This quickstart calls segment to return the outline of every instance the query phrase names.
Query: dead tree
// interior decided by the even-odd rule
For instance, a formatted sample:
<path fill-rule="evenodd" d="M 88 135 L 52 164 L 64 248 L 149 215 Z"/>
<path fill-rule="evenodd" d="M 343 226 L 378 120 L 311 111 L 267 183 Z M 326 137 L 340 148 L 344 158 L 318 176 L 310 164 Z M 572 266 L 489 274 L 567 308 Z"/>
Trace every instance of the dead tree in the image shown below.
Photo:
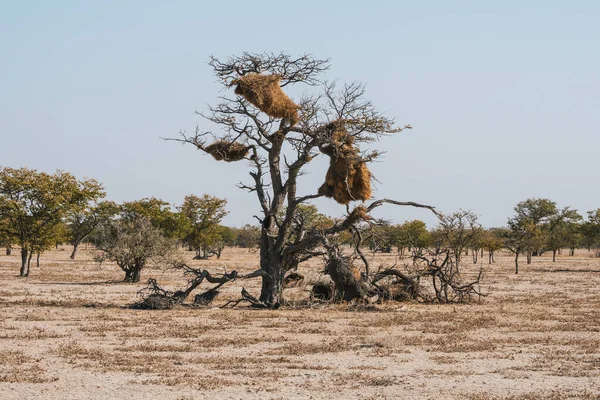
<path fill-rule="evenodd" d="M 299 263 L 314 257 L 325 256 L 326 269 L 333 279 L 342 299 L 360 298 L 368 293 L 368 272 L 361 277 L 331 243 L 330 238 L 344 231 L 360 232 L 360 223 L 371 218 L 369 214 L 374 208 L 386 203 L 434 209 L 417 203 L 379 200 L 367 205 L 363 203 L 371 198 L 371 176 L 367 164 L 379 156 L 378 151 L 360 152 L 360 145 L 377 141 L 381 136 L 401 132 L 411 126 L 397 127 L 392 120 L 381 114 L 365 96 L 365 86 L 359 83 L 348 83 L 340 87 L 334 83 L 321 82 L 320 76 L 328 68 L 329 60 L 321 60 L 305 55 L 295 58 L 285 54 L 262 54 L 246 53 L 225 60 L 212 58 L 210 64 L 221 83 L 228 89 L 236 88 L 220 98 L 221 102 L 198 115 L 223 130 L 217 134 L 197 128 L 193 135 L 182 132 L 180 138 L 170 139 L 190 144 L 219 160 L 227 162 L 244 161 L 250 164 L 251 183 L 240 183 L 239 188 L 255 193 L 261 210 L 260 265 L 262 284 L 260 296 L 256 299 L 246 291 L 243 298 L 256 306 L 278 307 L 283 297 L 283 283 L 287 273 L 296 269 Z M 294 221 L 299 206 L 318 197 L 329 197 L 346 206 L 348 215 L 327 229 L 296 232 Z M 298 194 L 298 180 L 307 164 L 320 155 L 329 157 L 330 167 L 324 177 L 325 183 L 312 193 Z M 282 91 L 293 85 L 303 85 L 314 92 L 294 102 Z M 358 204 L 352 209 L 349 203 Z"/>

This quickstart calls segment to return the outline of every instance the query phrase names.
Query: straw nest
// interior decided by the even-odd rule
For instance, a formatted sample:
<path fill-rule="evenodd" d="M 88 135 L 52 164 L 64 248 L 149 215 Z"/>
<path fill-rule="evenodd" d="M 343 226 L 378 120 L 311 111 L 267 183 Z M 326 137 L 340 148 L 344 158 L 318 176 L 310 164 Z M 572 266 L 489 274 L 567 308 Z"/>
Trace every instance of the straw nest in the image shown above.
<path fill-rule="evenodd" d="M 350 213 L 345 222 L 346 225 L 351 225 L 357 222 L 364 221 L 371 219 L 371 217 L 368 213 L 367 209 L 366 208 L 362 206 L 358 206 Z"/>
<path fill-rule="evenodd" d="M 237 85 L 235 89 L 235 93 L 242 96 L 251 103 L 265 113 L 274 118 L 284 118 L 288 120 L 293 127 L 299 120 L 299 113 L 298 115 L 299 106 L 292 101 L 282 90 L 279 84 L 281 77 L 278 75 L 262 75 L 253 73 L 245 75 L 234 81 L 233 84 Z"/>
<path fill-rule="evenodd" d="M 326 133 L 330 138 L 331 145 L 322 147 L 322 152 L 330 157 L 330 165 L 327 172 L 325 182 L 319 189 L 318 193 L 327 197 L 334 198 L 339 204 L 347 204 L 351 201 L 361 200 L 363 201 L 371 198 L 372 193 L 371 184 L 371 174 L 365 162 L 358 153 L 358 149 L 354 145 L 354 138 L 348 134 L 344 126 L 343 122 L 337 121 L 327 124 L 324 128 Z"/>
<path fill-rule="evenodd" d="M 215 142 L 204 148 L 205 151 L 213 156 L 217 160 L 222 160 L 228 162 L 238 161 L 244 159 L 247 155 L 249 151 L 250 147 L 236 142 L 231 143 L 225 140 L 219 140 Z"/>

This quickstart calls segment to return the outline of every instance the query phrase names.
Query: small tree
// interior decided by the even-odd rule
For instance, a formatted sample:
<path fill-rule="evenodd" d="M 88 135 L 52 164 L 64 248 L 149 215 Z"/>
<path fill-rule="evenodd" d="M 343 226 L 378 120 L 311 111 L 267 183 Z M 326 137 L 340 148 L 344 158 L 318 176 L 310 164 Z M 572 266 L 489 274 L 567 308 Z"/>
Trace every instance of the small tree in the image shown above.
<path fill-rule="evenodd" d="M 482 232 L 480 240 L 482 248 L 488 252 L 488 264 L 491 264 L 495 262 L 494 258 L 495 252 L 500 250 L 504 247 L 503 238 L 507 236 L 507 230 L 504 228 L 490 228 Z"/>
<path fill-rule="evenodd" d="M 576 210 L 572 210 L 568 207 L 558 209 L 556 203 L 548 199 L 532 198 L 518 203 L 515 207 L 515 215 L 507 220 L 510 231 L 505 241 L 506 246 L 515 254 L 515 270 L 518 274 L 518 259 L 520 254 L 524 253 L 527 257 L 527 263 L 530 264 L 532 255 L 540 255 L 544 249 L 549 247 L 553 252 L 554 257 L 559 248 L 567 244 L 564 236 L 567 225 L 577 221 L 580 217 Z"/>
<path fill-rule="evenodd" d="M 526 226 L 529 233 L 523 237 L 528 264 L 531 264 L 531 255 L 541 255 L 543 251 L 543 246 L 548 239 L 544 236 L 549 232 L 548 227 L 552 218 L 556 216 L 559 211 L 555 202 L 548 199 L 538 198 L 530 198 L 517 204 L 514 209 L 515 215 L 511 218 L 513 226 L 520 225 L 523 230 Z"/>
<path fill-rule="evenodd" d="M 450 249 L 453 257 L 456 270 L 459 271 L 459 267 L 463 252 L 470 247 L 482 230 L 481 225 L 477 222 L 478 216 L 471 211 L 461 210 L 452 214 L 441 216 L 439 224 L 434 234 L 438 237 L 438 243 L 444 247 Z"/>
<path fill-rule="evenodd" d="M 518 265 L 519 256 L 524 253 L 527 255 L 527 264 L 531 263 L 531 255 L 534 250 L 542 247 L 545 241 L 544 231 L 540 227 L 526 219 L 512 218 L 508 222 L 509 228 L 504 239 L 504 246 L 515 254 L 515 274 L 519 274 L 519 263 Z"/>
<path fill-rule="evenodd" d="M 571 249 L 571 254 L 574 254 L 574 249 L 578 241 L 579 229 L 579 223 L 582 219 L 582 217 L 577 211 L 566 208 L 566 209 L 556 212 L 549 220 L 547 228 L 547 240 L 546 245 L 548 249 L 552 251 L 553 259 L 554 263 L 556 260 L 556 255 L 559 250 L 567 247 Z"/>
<path fill-rule="evenodd" d="M 35 252 L 39 253 L 55 245 L 63 235 L 62 222 L 68 211 L 97 197 L 102 188 L 97 181 L 90 179 L 79 181 L 71 174 L 59 171 L 53 175 L 25 168 L 15 169 L 6 167 L 0 169 L 0 220 L 5 221 L 0 227 L 5 235 L 11 238 L 10 242 L 17 244 L 21 247 L 21 265 L 20 274 L 23 278 L 29 275 L 31 259 Z"/>
<path fill-rule="evenodd" d="M 118 210 L 118 206 L 114 202 L 104 201 L 95 204 L 91 202 L 80 206 L 70 211 L 67 216 L 67 222 L 71 244 L 73 248 L 70 258 L 74 260 L 79 246 L 84 240 L 88 238 L 99 225 L 106 222 L 116 214 Z M 93 199 L 95 202 L 97 199 Z"/>
<path fill-rule="evenodd" d="M 212 254 L 217 254 L 220 258 L 220 250 L 215 251 L 215 248 L 219 249 L 220 243 L 224 243 L 222 235 L 223 230 L 219 222 L 229 213 L 224 209 L 228 201 L 205 194 L 201 197 L 190 195 L 186 196 L 182 205 L 179 209 L 183 216 L 186 217 L 190 227 L 189 233 L 184 237 L 184 242 L 190 245 L 196 252 L 196 258 L 201 259 L 206 259 Z"/>
<path fill-rule="evenodd" d="M 230 227 L 222 225 L 217 228 L 217 233 L 218 237 L 214 245 L 214 252 L 218 259 L 220 259 L 223 250 L 228 246 L 234 246 L 237 238 L 237 231 Z"/>
<path fill-rule="evenodd" d="M 390 253 L 392 248 L 396 243 L 395 239 L 396 237 L 396 226 L 394 226 L 388 221 L 383 220 L 370 224 L 370 229 L 367 230 L 365 240 L 368 245 L 370 250 L 374 253 L 380 252 L 385 253 Z"/>
<path fill-rule="evenodd" d="M 588 211 L 587 216 L 587 220 L 583 222 L 581 228 L 582 240 L 584 244 L 588 249 L 588 251 L 594 248 L 596 256 L 600 258 L 600 208 L 592 211 Z"/>
<path fill-rule="evenodd" d="M 418 255 L 423 253 L 423 250 L 432 245 L 432 240 L 430 232 L 427 229 L 425 222 L 418 220 L 411 221 L 408 221 L 395 228 L 395 242 L 400 252 L 405 248 L 407 248 L 411 251 L 413 255 Z"/>
<path fill-rule="evenodd" d="M 170 203 L 156 198 L 152 197 L 123 203 L 120 208 L 120 218 L 127 220 L 137 220 L 141 216 L 145 216 L 155 228 L 159 229 L 166 237 L 177 240 L 184 238 L 190 227 L 188 222 L 184 215 L 179 212 L 174 211 Z"/>
<path fill-rule="evenodd" d="M 97 262 L 114 261 L 125 273 L 124 282 L 139 283 L 141 272 L 151 260 L 160 260 L 167 256 L 173 248 L 173 239 L 167 238 L 162 231 L 154 226 L 147 216 L 138 216 L 106 222 L 99 226 L 95 239 L 100 252 L 96 257 Z"/>
<path fill-rule="evenodd" d="M 12 247 L 14 238 L 8 234 L 9 230 L 7 224 L 9 223 L 7 218 L 2 218 L 4 219 L 0 219 L 0 248 L 5 248 L 5 254 L 9 257 L 12 253 Z"/>
<path fill-rule="evenodd" d="M 235 245 L 240 247 L 249 249 L 256 248 L 260 245 L 260 227 L 253 225 L 247 224 L 237 230 L 237 237 L 235 243 Z"/>

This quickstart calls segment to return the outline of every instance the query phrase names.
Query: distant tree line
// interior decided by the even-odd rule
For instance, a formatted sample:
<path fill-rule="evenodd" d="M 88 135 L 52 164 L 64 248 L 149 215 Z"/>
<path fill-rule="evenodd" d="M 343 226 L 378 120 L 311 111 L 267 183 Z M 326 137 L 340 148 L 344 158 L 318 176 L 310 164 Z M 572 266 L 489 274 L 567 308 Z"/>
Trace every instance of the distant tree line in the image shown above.
<path fill-rule="evenodd" d="M 207 194 L 201 196 L 187 195 L 179 207 L 153 197 L 119 204 L 104 200 L 106 193 L 103 186 L 93 179 L 78 180 L 71 174 L 61 171 L 50 174 L 26 168 L 16 169 L 5 167 L 0 169 L 0 244 L 9 256 L 17 246 L 21 254 L 20 276 L 29 276 L 33 256 L 39 267 L 39 255 L 60 243 L 69 243 L 73 246 L 70 258 L 74 260 L 81 243 L 92 243 L 99 251 L 97 261 L 113 261 L 124 271 L 126 281 L 139 282 L 141 270 L 152 260 L 161 259 L 178 246 L 194 252 L 196 259 L 220 258 L 224 247 L 257 248 L 260 243 L 261 227 L 248 224 L 240 228 L 227 227 L 220 223 L 228 213 L 226 209 L 227 201 Z M 553 260 L 565 249 L 573 256 L 576 248 L 586 248 L 600 258 L 600 208 L 587 212 L 586 218 L 569 207 L 559 208 L 556 203 L 547 199 L 531 198 L 517 204 L 505 227 L 483 228 L 478 221 L 478 216 L 470 211 L 461 210 L 441 217 L 437 226 L 429 230 L 424 221 L 414 220 L 395 225 L 385 220 L 372 221 L 360 242 L 374 252 L 397 252 L 402 256 L 419 258 L 432 249 L 449 248 L 457 270 L 468 255 L 475 264 L 482 256 L 492 265 L 496 251 L 506 249 L 514 253 L 517 274 L 521 255 L 531 264 L 532 257 L 551 251 Z M 319 212 L 316 206 L 309 204 L 298 205 L 286 239 L 291 244 L 300 242 L 305 231 L 329 229 L 339 222 Z M 354 244 L 352 233 L 345 231 L 335 237 L 339 244 Z"/>
<path fill-rule="evenodd" d="M 81 243 L 91 243 L 99 250 L 98 261 L 109 260 L 115 262 L 126 274 L 125 281 L 138 282 L 141 271 L 149 260 L 159 257 L 177 246 L 184 246 L 195 253 L 197 258 L 220 257 L 224 246 L 258 247 L 260 232 L 258 227 L 247 225 L 241 228 L 230 228 L 220 224 L 226 214 L 226 200 L 205 194 L 200 197 L 193 195 L 186 196 L 181 206 L 176 207 L 165 201 L 153 197 L 119 204 L 104 200 L 106 193 L 103 186 L 94 179 L 78 180 L 69 173 L 61 171 L 51 174 L 26 168 L 17 169 L 5 167 L 0 169 L 0 246 L 5 249 L 7 255 L 11 255 L 14 248 L 19 248 L 21 255 L 20 276 L 29 277 L 32 259 L 35 255 L 38 267 L 40 254 L 62 243 L 69 243 L 73 246 L 70 258 L 75 259 Z"/>
<path fill-rule="evenodd" d="M 556 262 L 556 255 L 567 249 L 571 257 L 577 248 L 584 248 L 600 258 L 600 209 L 588 211 L 585 219 L 579 212 L 568 207 L 560 208 L 551 200 L 539 198 L 532 198 L 518 203 L 514 208 L 515 214 L 509 218 L 505 227 L 494 227 L 486 229 L 479 224 L 477 215 L 463 210 L 443 216 L 435 228 L 428 230 L 424 222 L 418 220 L 406 222 L 399 225 L 393 225 L 383 221 L 373 226 L 367 241 L 371 250 L 375 252 L 390 252 L 393 247 L 403 255 L 408 251 L 413 256 L 419 256 L 424 250 L 434 247 L 446 247 L 452 250 L 457 267 L 465 255 L 472 254 L 473 262 L 478 262 L 478 257 L 483 257 L 486 253 L 489 265 L 494 262 L 494 252 L 505 248 L 515 255 L 515 272 L 519 273 L 519 256 L 525 256 L 527 264 L 531 263 L 532 257 L 539 256 L 546 252 L 552 252 L 552 260 Z"/>

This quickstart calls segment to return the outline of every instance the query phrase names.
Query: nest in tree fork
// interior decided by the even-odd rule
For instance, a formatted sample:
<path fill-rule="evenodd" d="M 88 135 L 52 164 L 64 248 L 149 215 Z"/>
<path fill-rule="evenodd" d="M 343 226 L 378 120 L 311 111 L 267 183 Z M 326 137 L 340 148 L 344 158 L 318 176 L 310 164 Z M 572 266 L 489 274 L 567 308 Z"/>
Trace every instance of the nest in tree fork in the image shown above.
<path fill-rule="evenodd" d="M 242 96 L 259 109 L 274 118 L 284 118 L 288 120 L 291 126 L 295 125 L 299 120 L 299 116 L 298 112 L 299 106 L 292 101 L 282 90 L 279 84 L 281 77 L 277 75 L 264 75 L 252 73 L 242 76 L 238 79 L 234 80 L 232 84 L 237 85 L 235 89 L 235 93 Z"/>
<path fill-rule="evenodd" d="M 368 213 L 367 209 L 366 208 L 362 206 L 358 206 L 351 212 L 347 218 L 344 223 L 347 226 L 353 225 L 355 223 L 366 220 L 371 219 L 371 217 Z"/>
<path fill-rule="evenodd" d="M 325 125 L 325 130 L 330 139 L 330 145 L 322 147 L 322 152 L 330 157 L 330 165 L 327 172 L 325 183 L 319 188 L 318 193 L 327 197 L 334 198 L 339 204 L 347 204 L 351 201 L 361 200 L 363 201 L 368 199 L 372 196 L 371 181 L 371 174 L 365 162 L 358 153 L 358 149 L 354 145 L 354 138 L 348 134 L 342 122 L 337 121 Z"/>
<path fill-rule="evenodd" d="M 217 160 L 223 160 L 229 162 L 238 161 L 244 159 L 247 155 L 249 151 L 250 147 L 236 142 L 231 143 L 225 140 L 219 140 L 215 142 L 204 148 L 205 151 L 213 156 Z"/>

